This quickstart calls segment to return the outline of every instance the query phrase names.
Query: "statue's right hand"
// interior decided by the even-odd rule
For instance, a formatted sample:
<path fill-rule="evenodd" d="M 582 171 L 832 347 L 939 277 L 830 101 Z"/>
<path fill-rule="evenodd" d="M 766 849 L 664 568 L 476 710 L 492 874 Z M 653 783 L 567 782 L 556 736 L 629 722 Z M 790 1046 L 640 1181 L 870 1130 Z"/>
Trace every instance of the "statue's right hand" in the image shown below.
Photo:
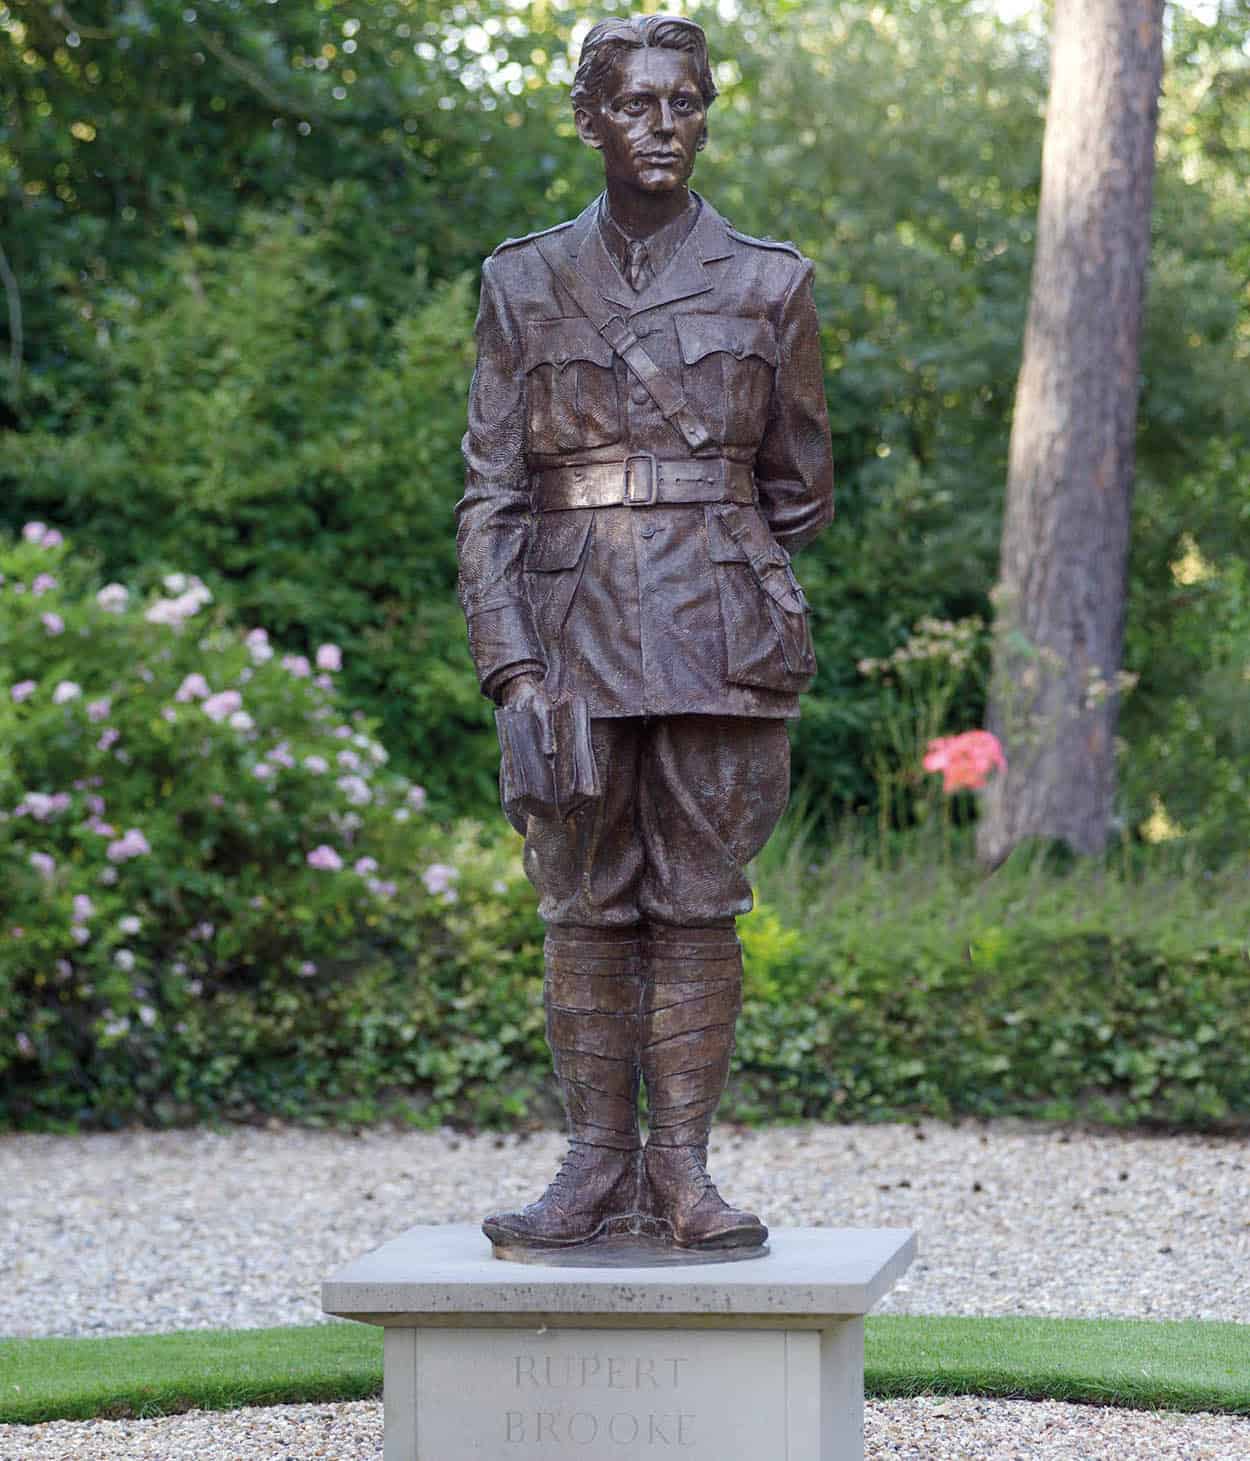
<path fill-rule="evenodd" d="M 513 709 L 529 708 L 539 713 L 550 709 L 551 701 L 540 676 L 528 673 L 519 675 L 508 681 L 503 688 L 502 693 L 503 704 L 508 708 Z"/>

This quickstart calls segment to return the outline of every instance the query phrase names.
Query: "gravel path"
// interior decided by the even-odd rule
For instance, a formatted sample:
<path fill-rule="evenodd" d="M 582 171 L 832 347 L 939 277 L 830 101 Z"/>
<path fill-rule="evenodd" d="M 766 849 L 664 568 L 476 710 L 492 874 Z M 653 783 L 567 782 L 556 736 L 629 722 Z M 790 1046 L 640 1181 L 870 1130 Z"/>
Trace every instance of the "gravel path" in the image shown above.
<path fill-rule="evenodd" d="M 1050 1402 L 1014 1402 L 955 1397 L 870 1402 L 866 1409 L 866 1461 L 1098 1461 L 1233 1461 L 1250 1457 L 1250 1421 L 1212 1415 L 1116 1411 Z M 29 1428 L 0 1426 L 0 1459 L 7 1461 L 277 1461 L 380 1461 L 382 1441 L 382 1411 L 377 1401 L 339 1405 L 293 1406 L 215 1414 L 196 1412 L 156 1420 L 83 1424 L 53 1423 Z"/>
<path fill-rule="evenodd" d="M 526 1202 L 541 1191 L 564 1148 L 554 1133 L 519 1139 L 369 1130 L 361 1134 L 279 1128 L 0 1139 L 0 1335 L 136 1333 L 199 1327 L 252 1327 L 317 1321 L 319 1281 L 332 1269 L 416 1222 L 475 1221 L 493 1207 Z M 720 1131 L 710 1164 L 726 1193 L 774 1223 L 916 1227 L 922 1258 L 881 1308 L 898 1312 L 1225 1319 L 1250 1324 L 1250 1140 L 1096 1134 L 1002 1123 L 928 1124 Z M 872 1402 L 866 1420 L 867 1461 L 1207 1461 L 1250 1461 L 1250 1421 L 1230 1417 L 1149 1413 L 960 1397 Z M 377 1402 L 185 1414 L 156 1420 L 0 1427 L 0 1461 L 380 1461 L 382 1426 Z"/>
<path fill-rule="evenodd" d="M 360 1135 L 282 1128 L 0 1139 L 0 1335 L 95 1335 L 209 1327 L 257 1327 L 318 1321 L 318 1283 L 334 1268 L 417 1222 L 474 1221 L 496 1205 L 514 1205 L 538 1195 L 564 1149 L 555 1133 L 523 1139 L 369 1130 Z M 1079 1133 L 1002 1123 L 787 1128 L 758 1132 L 720 1131 L 710 1163 L 726 1194 L 774 1223 L 915 1227 L 922 1257 L 882 1307 L 895 1312 L 1222 1319 L 1250 1324 L 1250 1140 Z"/>

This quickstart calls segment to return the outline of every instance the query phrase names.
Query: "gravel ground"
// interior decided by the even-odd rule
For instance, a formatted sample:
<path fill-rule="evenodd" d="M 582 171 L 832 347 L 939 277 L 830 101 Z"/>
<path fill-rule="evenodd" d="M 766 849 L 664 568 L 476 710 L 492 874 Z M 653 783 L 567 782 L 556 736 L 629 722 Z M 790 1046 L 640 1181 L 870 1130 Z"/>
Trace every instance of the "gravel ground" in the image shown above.
<path fill-rule="evenodd" d="M 94 1335 L 211 1327 L 256 1327 L 317 1321 L 319 1281 L 336 1267 L 415 1223 L 474 1221 L 496 1206 L 513 1206 L 537 1196 L 557 1164 L 564 1143 L 552 1132 L 525 1139 L 369 1130 L 363 1133 L 239 1129 L 0 1139 L 0 1336 Z M 710 1163 L 726 1194 L 778 1225 L 903 1226 L 918 1229 L 922 1256 L 881 1308 L 898 1312 L 1219 1319 L 1250 1323 L 1250 1140 L 1082 1133 L 1004 1123 L 925 1124 L 720 1131 Z"/>
<path fill-rule="evenodd" d="M 1050 1402 L 993 1401 L 956 1397 L 870 1402 L 866 1409 L 866 1461 L 1101 1461 L 1230 1461 L 1250 1457 L 1250 1421 L 1212 1415 L 1117 1411 Z M 376 1401 L 337 1405 L 293 1406 L 215 1414 L 196 1412 L 154 1420 L 0 1428 L 0 1458 L 9 1461 L 223 1461 L 381 1461 L 382 1410 Z"/>
<path fill-rule="evenodd" d="M 415 1222 L 474 1221 L 491 1208 L 530 1200 L 547 1181 L 564 1147 L 554 1133 L 521 1139 L 370 1130 L 358 1135 L 281 1128 L 0 1139 L 0 1335 L 113 1334 L 205 1327 L 253 1327 L 319 1320 L 318 1282 L 337 1266 Z M 816 1127 L 719 1133 L 710 1162 L 727 1195 L 761 1212 L 770 1223 L 916 1227 L 923 1256 L 881 1308 L 901 1312 L 1250 1319 L 1250 1140 L 1083 1133 L 1002 1123 Z M 866 1423 L 868 1461 L 992 1458 L 996 1461 L 1229 1461 L 1250 1457 L 1250 1421 L 960 1397 L 871 1403 Z M 147 1421 L 0 1426 L 0 1461 L 380 1461 L 381 1406 L 361 1403 L 189 1414 Z"/>

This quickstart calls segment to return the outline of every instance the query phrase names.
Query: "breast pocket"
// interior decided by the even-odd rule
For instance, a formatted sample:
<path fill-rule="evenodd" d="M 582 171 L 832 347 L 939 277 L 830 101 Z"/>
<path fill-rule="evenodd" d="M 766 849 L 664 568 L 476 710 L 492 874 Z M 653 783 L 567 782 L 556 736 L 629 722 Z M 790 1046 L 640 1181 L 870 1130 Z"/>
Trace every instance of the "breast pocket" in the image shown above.
<path fill-rule="evenodd" d="M 622 436 L 620 400 L 611 347 L 585 317 L 530 321 L 526 334 L 524 368 L 526 372 L 528 441 L 529 450 L 543 454 L 553 454 L 610 444 Z"/>
<path fill-rule="evenodd" d="M 716 440 L 724 445 L 758 446 L 766 424 L 778 355 L 775 331 L 769 321 L 735 316 L 686 314 L 675 319 L 683 364 L 683 382 L 686 395 L 710 427 Z"/>
<path fill-rule="evenodd" d="M 709 556 L 714 566 L 725 638 L 727 679 L 732 682 L 794 693 L 806 689 L 816 669 L 806 601 L 785 550 L 774 540 L 758 510 L 744 505 L 722 504 L 705 508 Z"/>

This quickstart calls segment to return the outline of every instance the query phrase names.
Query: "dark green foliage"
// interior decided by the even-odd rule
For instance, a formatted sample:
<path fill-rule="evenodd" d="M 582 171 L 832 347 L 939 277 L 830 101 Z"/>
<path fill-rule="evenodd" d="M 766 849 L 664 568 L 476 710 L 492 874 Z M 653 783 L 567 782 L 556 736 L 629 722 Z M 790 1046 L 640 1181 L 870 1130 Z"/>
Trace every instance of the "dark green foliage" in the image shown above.
<path fill-rule="evenodd" d="M 99 551 L 108 574 L 207 565 L 243 623 L 264 626 L 283 647 L 305 651 L 328 639 L 344 647 L 350 696 L 379 716 L 387 746 L 400 748 L 441 807 L 488 802 L 496 757 L 487 705 L 477 689 L 455 597 L 454 521 L 465 391 L 471 364 L 472 292 L 465 278 L 430 287 L 420 275 L 409 276 L 406 304 L 393 314 L 334 263 L 355 210 L 350 189 L 334 189 L 304 218 L 251 215 L 230 247 L 186 247 L 164 271 L 102 295 L 93 328 L 109 340 L 98 361 L 110 384 L 102 406 L 83 408 L 73 435 L 41 431 L 14 435 L 8 464 L 29 514 L 67 525 Z"/>
<path fill-rule="evenodd" d="M 215 826 L 225 849 L 165 860 L 131 890 L 170 938 L 186 938 L 169 905 L 190 899 L 222 929 L 199 996 L 166 975 L 175 945 L 138 946 L 140 984 L 104 963 L 57 982 L 68 913 L 21 914 L 32 936 L 0 959 L 0 1116 L 9 1123 L 175 1121 L 206 1113 L 374 1114 L 397 1102 L 419 1120 L 518 1121 L 553 1111 L 538 1003 L 538 925 L 495 802 L 490 709 L 477 692 L 454 599 L 453 529 L 477 261 L 504 236 L 555 223 L 595 191 L 597 160 L 575 141 L 564 92 L 573 10 L 367 0 L 9 3 L 0 9 L 1 328 L 22 328 L 0 351 L 0 523 L 45 519 L 98 552 L 101 575 L 149 587 L 165 572 L 201 573 L 238 624 L 266 626 L 285 650 L 342 645 L 341 695 L 429 792 L 435 812 L 481 811 L 499 833 L 429 828 L 419 849 L 461 869 L 458 904 L 405 888 L 382 922 L 344 912 L 300 864 L 277 864 L 328 809 L 318 797 L 271 827 L 255 786 Z M 839 481 L 837 523 L 799 564 L 812 601 L 822 672 L 796 732 L 795 772 L 815 810 L 873 806 L 879 783 L 907 789 L 902 819 L 938 816 L 912 764 L 878 765 L 906 736 L 899 696 L 856 664 L 890 656 L 921 618 L 989 617 L 1009 419 L 1031 260 L 1046 76 L 1044 48 L 963 0 L 844 4 L 766 0 L 727 25 L 702 3 L 722 91 L 696 182 L 743 229 L 790 235 L 816 262 Z M 743 1116 L 997 1110 L 1205 1123 L 1248 1111 L 1246 926 L 1210 927 L 1199 863 L 1113 910 L 1121 884 L 1070 870 L 1039 900 L 969 884 L 928 889 L 938 847 L 918 869 L 860 883 L 833 864 L 813 881 L 764 879 L 766 906 L 745 924 L 750 992 L 727 1113 Z M 1157 806 L 1208 864 L 1244 859 L 1250 803 L 1246 305 L 1249 121 L 1244 5 L 1208 26 L 1176 7 L 1161 127 L 1125 664 L 1141 677 L 1123 715 L 1122 828 L 1129 836 Z M 171 742 L 117 646 L 47 650 L 14 620 L 0 692 L 0 781 L 14 794 L 52 791 L 80 748 L 13 708 L 12 683 L 108 672 L 130 686 L 118 713 L 166 769 Z M 196 797 L 237 787 L 239 749 L 222 741 L 198 776 L 118 775 L 117 806 L 168 825 L 173 848 Z M 6 825 L 0 929 L 44 897 L 23 826 Z M 983 711 L 978 675 L 948 685 L 947 731 L 973 726 Z M 253 918 L 241 868 L 284 892 L 282 920 Z M 57 876 L 82 881 L 90 870 L 67 833 Z M 99 628 L 85 599 L 66 618 Z M 242 654 L 228 634 L 212 654 Z"/>
<path fill-rule="evenodd" d="M 0 31 L 0 154 L 10 166 L 3 241 L 25 317 L 24 373 L 7 381 L 0 491 L 10 527 L 39 515 L 102 547 L 109 573 L 170 562 L 213 578 L 293 650 L 330 638 L 350 649 L 349 691 L 383 726 L 389 747 L 443 805 L 484 812 L 493 795 L 488 708 L 475 693 L 453 597 L 451 540 L 476 262 L 500 239 L 565 217 L 594 192 L 597 160 L 575 140 L 565 96 L 573 11 L 536 6 L 521 14 L 478 0 L 450 11 L 422 0 L 275 6 L 260 0 L 155 0 L 124 7 L 88 0 L 64 13 L 32 0 L 11 0 Z M 741 228 L 791 236 L 816 262 L 839 481 L 837 522 L 800 564 L 813 606 L 821 673 L 797 732 L 795 773 L 821 807 L 875 803 L 873 765 L 887 700 L 855 662 L 890 654 L 920 617 L 989 616 L 1008 428 L 1031 259 L 1046 78 L 1044 47 L 965 0 L 807 5 L 767 0 L 727 24 L 702 4 L 721 88 L 697 182 Z M 1208 662 L 1222 654 L 1176 592 L 1171 570 L 1187 532 L 1219 572 L 1250 553 L 1237 441 L 1250 411 L 1243 333 L 1245 90 L 1239 11 L 1212 28 L 1177 11 L 1163 121 L 1144 381 L 1127 666 L 1143 679 L 1126 709 L 1125 827 L 1135 828 L 1170 775 L 1171 745 L 1158 728 L 1198 715 L 1220 788 L 1236 782 L 1235 676 L 1193 699 Z M 1244 798 L 1221 790 L 1201 840 L 1213 852 L 1238 841 Z M 979 722 L 982 692 L 970 679 L 951 706 L 951 731 Z M 1238 620 L 1205 620 L 1230 643 Z"/>

